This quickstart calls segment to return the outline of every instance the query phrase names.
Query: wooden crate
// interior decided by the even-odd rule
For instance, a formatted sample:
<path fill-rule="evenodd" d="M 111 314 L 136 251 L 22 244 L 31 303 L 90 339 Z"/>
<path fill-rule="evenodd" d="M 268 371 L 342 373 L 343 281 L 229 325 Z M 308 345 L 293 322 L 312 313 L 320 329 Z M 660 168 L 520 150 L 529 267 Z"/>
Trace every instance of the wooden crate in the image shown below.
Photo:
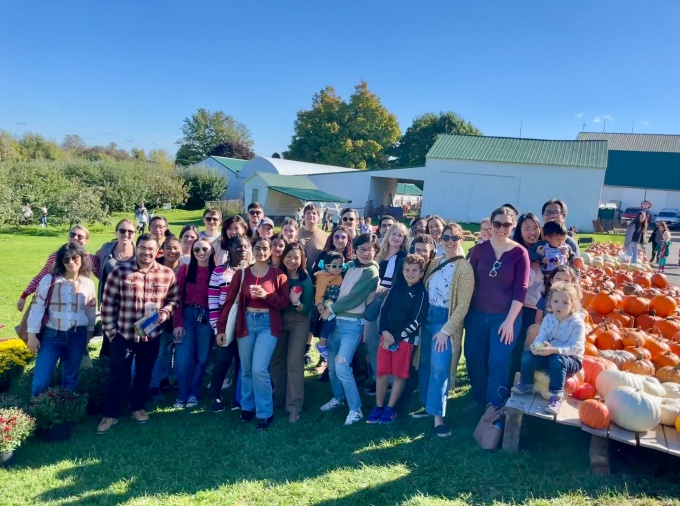
<path fill-rule="evenodd" d="M 652 449 L 680 457 L 680 434 L 672 427 L 658 425 L 654 430 L 643 433 L 631 432 L 611 423 L 607 429 L 595 429 L 586 425 L 582 424 L 578 416 L 578 409 L 581 402 L 571 397 L 566 397 L 559 414 L 555 416 L 544 412 L 547 402 L 540 394 L 519 395 L 513 394 L 506 404 L 507 409 L 505 430 L 502 447 L 505 452 L 516 453 L 519 448 L 519 442 L 524 415 L 534 416 L 548 421 L 552 421 L 560 424 L 578 427 L 591 434 L 590 457 L 591 471 L 596 474 L 610 474 L 608 448 L 609 438 L 633 446 L 638 446 Z"/>

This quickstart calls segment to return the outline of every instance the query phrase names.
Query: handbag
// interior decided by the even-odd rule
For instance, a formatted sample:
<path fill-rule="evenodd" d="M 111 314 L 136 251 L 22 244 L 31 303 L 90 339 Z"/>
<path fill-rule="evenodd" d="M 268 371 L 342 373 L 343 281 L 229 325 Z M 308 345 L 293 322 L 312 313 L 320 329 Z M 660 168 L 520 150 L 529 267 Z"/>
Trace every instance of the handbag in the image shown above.
<path fill-rule="evenodd" d="M 32 308 L 36 301 L 37 294 L 33 296 L 31 303 L 24 313 L 21 321 L 19 325 L 15 327 L 15 331 L 20 339 L 26 344 L 28 341 L 28 317 Z M 50 274 L 52 277 L 47 294 L 44 314 L 41 323 L 40 331 L 37 335 L 39 341 L 49 318 L 49 306 L 51 302 L 53 292 L 56 281 L 56 276 Z"/>
<path fill-rule="evenodd" d="M 505 407 L 494 408 L 490 403 L 485 412 L 480 419 L 473 434 L 475 439 L 482 449 L 489 450 L 493 450 L 497 449 L 501 442 L 504 430 L 494 425 L 494 423 L 501 419 L 505 414 Z"/>
<path fill-rule="evenodd" d="M 233 342 L 235 338 L 236 325 L 238 314 L 241 293 L 245 275 L 245 267 L 241 271 L 241 278 L 237 295 L 234 302 L 231 307 L 228 316 L 225 329 L 225 343 L 223 347 L 227 346 Z"/>

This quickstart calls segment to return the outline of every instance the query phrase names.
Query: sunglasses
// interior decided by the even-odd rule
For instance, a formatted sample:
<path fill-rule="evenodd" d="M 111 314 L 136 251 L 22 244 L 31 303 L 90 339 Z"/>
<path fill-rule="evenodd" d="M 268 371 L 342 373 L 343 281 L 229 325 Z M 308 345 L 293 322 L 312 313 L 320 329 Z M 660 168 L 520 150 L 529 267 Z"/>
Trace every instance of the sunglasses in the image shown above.
<path fill-rule="evenodd" d="M 513 226 L 513 222 L 507 222 L 493 221 L 492 224 L 493 228 L 498 229 L 503 228 L 507 230 L 511 229 Z"/>
<path fill-rule="evenodd" d="M 502 264 L 500 261 L 496 261 L 493 265 L 491 271 L 489 272 L 489 276 L 492 277 L 496 277 L 498 273 L 498 268 L 499 270 Z"/>
<path fill-rule="evenodd" d="M 74 238 L 80 240 L 86 239 L 86 236 L 82 234 L 79 234 L 74 232 L 70 232 L 69 235 L 70 238 Z"/>
<path fill-rule="evenodd" d="M 340 269 L 343 267 L 343 264 L 329 264 L 328 266 L 329 268 Z"/>
<path fill-rule="evenodd" d="M 217 222 L 221 219 L 217 217 L 206 217 L 205 216 L 204 221 L 211 222 Z"/>
<path fill-rule="evenodd" d="M 135 230 L 122 229 L 118 229 L 118 233 L 119 233 L 122 235 L 129 235 L 131 236 L 135 234 Z"/>
<path fill-rule="evenodd" d="M 443 242 L 447 242 L 452 241 L 456 242 L 460 240 L 460 237 L 461 236 L 444 234 L 444 235 L 441 236 L 441 241 Z"/>
<path fill-rule="evenodd" d="M 355 221 L 355 218 L 353 217 L 344 217 L 343 216 L 342 221 Z"/>
<path fill-rule="evenodd" d="M 193 252 L 197 254 L 202 252 L 204 253 L 210 251 L 210 248 L 206 247 L 195 247 L 194 249 L 193 247 Z"/>
<path fill-rule="evenodd" d="M 263 214 L 262 211 L 250 210 L 252 211 L 248 211 L 248 214 L 254 216 Z"/>
<path fill-rule="evenodd" d="M 75 256 L 70 256 L 64 257 L 62 261 L 64 265 L 68 265 L 73 262 L 74 263 L 78 263 L 80 260 L 80 255 L 73 255 Z"/>

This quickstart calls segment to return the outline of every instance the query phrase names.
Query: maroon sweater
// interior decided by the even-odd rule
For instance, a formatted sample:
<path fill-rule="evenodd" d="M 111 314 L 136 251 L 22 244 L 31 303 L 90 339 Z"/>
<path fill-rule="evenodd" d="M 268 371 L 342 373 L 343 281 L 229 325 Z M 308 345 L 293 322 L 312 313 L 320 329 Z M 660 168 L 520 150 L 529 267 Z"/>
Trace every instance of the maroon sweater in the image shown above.
<path fill-rule="evenodd" d="M 183 309 L 186 307 L 197 305 L 208 310 L 208 292 L 210 277 L 211 273 L 209 267 L 197 267 L 196 278 L 196 283 L 187 283 L 186 277 L 188 270 L 188 265 L 182 265 L 176 273 L 179 299 L 178 308 L 174 311 L 173 318 L 174 327 L 183 327 Z"/>
<path fill-rule="evenodd" d="M 257 283 L 269 293 L 264 299 L 258 299 L 256 303 L 250 299 L 249 286 L 256 283 L 256 278 L 252 273 L 250 268 L 245 270 L 245 277 L 239 298 L 239 302 L 235 334 L 236 338 L 246 337 L 248 333 L 246 322 L 246 307 L 268 307 L 269 311 L 271 332 L 274 337 L 280 337 L 283 327 L 282 312 L 290 303 L 290 291 L 287 276 L 277 268 L 270 267 L 266 275 L 257 279 Z M 229 313 L 239 291 L 238 287 L 241 285 L 241 270 L 237 270 L 233 276 L 228 294 L 217 323 L 217 334 L 224 333 Z"/>

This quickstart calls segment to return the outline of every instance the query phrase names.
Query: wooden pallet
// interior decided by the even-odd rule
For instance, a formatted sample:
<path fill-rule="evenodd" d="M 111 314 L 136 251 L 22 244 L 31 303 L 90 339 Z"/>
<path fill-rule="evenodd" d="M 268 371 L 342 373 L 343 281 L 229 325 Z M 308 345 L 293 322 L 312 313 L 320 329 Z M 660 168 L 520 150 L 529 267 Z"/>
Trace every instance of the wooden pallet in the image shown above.
<path fill-rule="evenodd" d="M 606 429 L 595 429 L 586 425 L 582 424 L 578 416 L 578 411 L 581 401 L 568 396 L 563 404 L 560 413 L 556 416 L 545 413 L 544 409 L 547 403 L 540 394 L 519 395 L 513 394 L 506 404 L 507 409 L 505 430 L 502 446 L 503 450 L 512 453 L 518 452 L 519 442 L 524 415 L 529 415 L 566 425 L 577 427 L 591 434 L 590 457 L 591 471 L 596 474 L 610 474 L 608 445 L 610 439 L 634 446 L 638 446 L 652 449 L 680 457 L 680 434 L 672 427 L 658 425 L 653 431 L 637 433 L 626 430 L 613 423 Z"/>

